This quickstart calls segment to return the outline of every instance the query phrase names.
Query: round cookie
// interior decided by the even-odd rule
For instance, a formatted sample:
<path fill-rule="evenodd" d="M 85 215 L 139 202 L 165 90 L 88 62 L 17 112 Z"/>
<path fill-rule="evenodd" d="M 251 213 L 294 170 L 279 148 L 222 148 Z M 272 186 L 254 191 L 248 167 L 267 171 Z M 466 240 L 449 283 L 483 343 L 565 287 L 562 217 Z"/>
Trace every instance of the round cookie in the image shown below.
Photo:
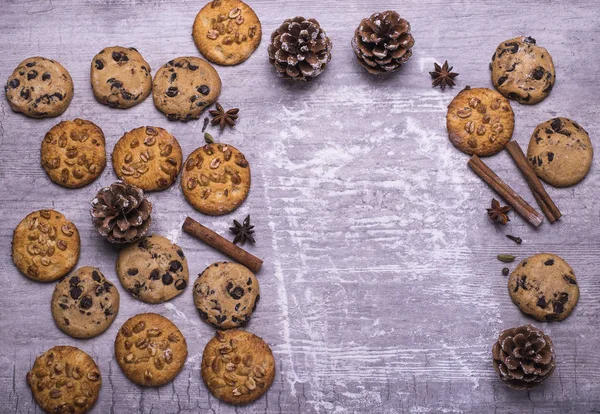
<path fill-rule="evenodd" d="M 80 188 L 90 183 L 100 176 L 106 165 L 105 137 L 102 130 L 92 122 L 78 118 L 72 121 L 62 121 L 50 129 L 43 139 L 41 146 L 41 163 L 49 178 L 56 184 L 69 188 Z"/>
<path fill-rule="evenodd" d="M 199 51 L 211 62 L 221 65 L 236 65 L 245 61 L 259 46 L 262 35 L 261 25 L 257 16 L 250 6 L 239 0 L 214 0 L 206 4 L 197 15 L 194 22 L 192 35 Z"/>
<path fill-rule="evenodd" d="M 21 62 L 8 79 L 5 88 L 6 97 L 13 111 L 22 113 L 28 117 L 37 118 L 55 117 L 61 115 L 69 105 L 73 96 L 74 89 L 71 77 L 67 70 L 59 62 L 41 57 L 32 57 Z"/>
<path fill-rule="evenodd" d="M 116 267 L 118 276 L 124 288 L 134 297 L 144 302 L 153 304 L 165 302 L 182 293 L 188 284 L 189 274 L 187 261 L 181 248 L 164 237 L 157 235 L 152 235 L 142 239 L 138 242 L 125 247 L 120 251 Z"/>
<path fill-rule="evenodd" d="M 48 282 L 55 281 L 70 272 L 78 261 L 80 250 L 80 240 L 79 233 L 75 225 L 66 219 L 64 215 L 54 210 L 40 210 L 31 213 L 24 218 L 13 232 L 12 247 L 12 258 L 17 268 L 26 276 L 35 281 Z"/>
<path fill-rule="evenodd" d="M 559 321 L 565 319 L 571 312 L 577 304 L 579 296 L 579 289 L 575 275 L 571 267 L 561 258 L 552 254 L 543 253 L 532 256 L 522 261 L 511 274 L 508 280 L 508 289 L 512 300 L 522 311 L 540 321 Z"/>
<path fill-rule="evenodd" d="M 194 285 L 194 303 L 202 320 L 207 322 L 220 329 L 236 328 L 248 322 L 260 298 L 260 290 L 258 281 L 253 273 L 243 265 L 227 262 L 217 262 L 207 267 L 197 279 Z"/>
<path fill-rule="evenodd" d="M 555 80 L 555 71 L 552 58 L 546 49 L 536 45 L 535 39 L 528 37 L 518 37 L 500 43 L 493 56 L 490 65 L 492 81 L 494 86 L 501 94 L 522 104 L 535 104 L 546 98 L 552 90 Z"/>
<path fill-rule="evenodd" d="M 201 375 L 207 387 L 214 396 L 230 404 L 243 405 L 254 401 L 261 397 L 270 387 L 275 377 L 275 361 L 271 349 L 260 337 L 245 331 L 237 330 L 216 331 L 215 335 L 207 344 L 204 350 L 201 365 Z"/>
<path fill-rule="evenodd" d="M 175 182 L 182 166 L 182 150 L 177 140 L 163 128 L 147 126 L 134 129 L 124 134 L 114 147 L 112 155 L 112 162 L 115 173 L 122 181 L 136 186 L 145 191 L 165 190 Z"/>
<path fill-rule="evenodd" d="M 188 352 L 185 338 L 179 330 L 169 319 L 154 313 L 146 313 L 133 316 L 125 322 L 119 331 L 115 340 L 115 357 L 124 374 L 134 383 L 145 386 L 161 386 L 174 379 L 184 366 Z"/>
<path fill-rule="evenodd" d="M 446 119 L 449 138 L 453 145 L 468 155 L 488 156 L 497 153 L 509 142 L 512 136 L 514 125 L 514 115 L 509 101 L 497 92 L 487 88 L 475 88 L 465 87 L 452 101 L 448 107 Z"/>
<path fill-rule="evenodd" d="M 149 96 L 152 86 L 152 79 L 150 66 L 138 51 L 134 47 L 127 48 L 119 46 L 104 48 L 92 60 L 90 75 L 93 92 L 96 99 L 101 103 L 114 108 L 128 108 L 140 103 Z"/>
<path fill-rule="evenodd" d="M 46 413 L 65 413 L 80 414 L 88 412 L 94 405 L 98 397 L 102 383 L 100 371 L 93 359 L 85 352 L 77 348 L 69 346 L 55 346 L 37 358 L 31 370 L 26 375 L 27 384 L 31 388 L 33 396 L 36 402 Z"/>
<path fill-rule="evenodd" d="M 223 215 L 235 210 L 246 198 L 249 192 L 251 181 L 250 167 L 244 155 L 233 146 L 225 144 L 207 144 L 192 152 L 185 162 L 181 180 L 181 184 L 184 195 L 188 202 L 197 210 L 207 215 Z"/>
<path fill-rule="evenodd" d="M 193 119 L 198 119 L 203 111 L 217 100 L 221 91 L 221 80 L 215 69 L 205 60 L 195 57 L 181 57 L 170 61 L 161 67 L 155 75 L 153 82 L 153 98 L 156 108 L 165 114 L 169 120 L 187 121 Z"/>
<path fill-rule="evenodd" d="M 51 303 L 52 315 L 58 328 L 66 334 L 75 338 L 91 338 L 97 336 L 106 330 L 113 322 L 118 312 L 120 297 L 116 288 L 97 268 L 86 266 L 79 269 L 71 275 L 63 279 L 56 284 Z"/>
<path fill-rule="evenodd" d="M 577 123 L 567 118 L 560 117 L 549 120 L 537 126 L 532 136 L 528 147 L 527 156 L 537 175 L 546 182 L 556 187 L 567 187 L 578 183 L 586 176 L 592 166 L 593 152 L 592 145 L 588 133 Z"/>

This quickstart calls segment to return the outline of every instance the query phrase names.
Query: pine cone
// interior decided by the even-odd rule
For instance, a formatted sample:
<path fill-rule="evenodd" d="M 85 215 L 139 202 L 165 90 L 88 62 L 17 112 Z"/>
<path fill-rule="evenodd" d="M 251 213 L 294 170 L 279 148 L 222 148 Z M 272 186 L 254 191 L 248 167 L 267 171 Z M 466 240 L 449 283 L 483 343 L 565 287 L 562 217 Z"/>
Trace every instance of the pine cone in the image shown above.
<path fill-rule="evenodd" d="M 555 355 L 552 340 L 543 332 L 530 324 L 503 331 L 494 345 L 492 350 L 494 367 L 502 380 L 510 387 L 516 389 L 531 389 L 538 385 L 552 374 L 555 368 Z"/>
<path fill-rule="evenodd" d="M 332 42 L 315 19 L 306 19 L 302 17 L 296 17 L 285 21 L 271 36 L 271 43 L 268 47 L 269 60 L 280 76 L 301 81 L 310 81 L 321 74 L 331 59 Z"/>
<path fill-rule="evenodd" d="M 381 13 L 376 13 L 362 20 L 355 32 L 352 42 L 352 46 L 360 64 L 371 74 L 389 73 L 399 69 L 411 56 L 414 39 L 410 32 L 410 23 L 404 19 L 395 11 L 388 11 Z"/>
<path fill-rule="evenodd" d="M 129 243 L 134 242 L 147 234 L 151 223 L 152 204 L 144 195 L 144 191 L 133 185 L 121 182 L 116 182 L 109 186 L 101 189 L 91 203 L 92 207 L 91 214 L 94 225 L 100 234 L 112 243 Z"/>

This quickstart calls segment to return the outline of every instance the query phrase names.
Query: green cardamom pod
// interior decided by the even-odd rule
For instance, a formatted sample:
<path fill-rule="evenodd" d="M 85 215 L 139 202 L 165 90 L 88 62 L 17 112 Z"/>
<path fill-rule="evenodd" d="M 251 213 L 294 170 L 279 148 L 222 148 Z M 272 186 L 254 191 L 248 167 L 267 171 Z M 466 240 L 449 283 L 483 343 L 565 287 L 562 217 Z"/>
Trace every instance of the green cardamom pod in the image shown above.
<path fill-rule="evenodd" d="M 499 254 L 497 257 L 498 260 L 505 263 L 509 263 L 514 261 L 516 257 L 512 255 L 508 254 Z"/>
<path fill-rule="evenodd" d="M 206 132 L 204 135 L 205 142 L 208 144 L 210 144 L 214 143 L 214 139 L 213 138 L 210 134 Z"/>

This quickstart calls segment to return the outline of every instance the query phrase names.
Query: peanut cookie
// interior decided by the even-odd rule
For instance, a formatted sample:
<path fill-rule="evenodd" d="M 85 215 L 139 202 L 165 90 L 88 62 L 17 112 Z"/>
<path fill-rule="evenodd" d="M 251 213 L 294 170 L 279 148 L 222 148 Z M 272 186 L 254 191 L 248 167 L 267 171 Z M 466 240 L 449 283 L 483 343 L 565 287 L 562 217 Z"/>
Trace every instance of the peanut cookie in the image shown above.
<path fill-rule="evenodd" d="M 163 128 L 147 126 L 134 129 L 124 134 L 114 147 L 112 155 L 112 162 L 115 173 L 122 181 L 136 186 L 145 191 L 165 190 L 175 182 L 180 171 L 182 163 L 182 150 L 177 140 Z"/>
<path fill-rule="evenodd" d="M 35 281 L 48 282 L 57 280 L 70 272 L 78 261 L 80 250 L 80 240 L 79 233 L 75 225 L 66 219 L 64 215 L 54 210 L 40 210 L 31 213 L 22 220 L 14 231 L 12 243 L 12 258 L 17 268 L 26 276 Z"/>
<path fill-rule="evenodd" d="M 195 57 L 181 57 L 170 61 L 161 67 L 155 75 L 153 82 L 153 98 L 156 108 L 165 114 L 169 120 L 186 121 L 199 118 L 201 113 L 218 99 L 221 91 L 221 80 L 215 69 L 205 60 Z"/>
<path fill-rule="evenodd" d="M 245 331 L 236 329 L 225 331 L 217 331 L 214 336 L 207 344 L 204 350 L 201 365 L 201 373 L 206 386 L 214 396 L 230 404 L 241 405 L 250 403 L 261 397 L 270 387 L 275 376 L 275 362 L 271 349 L 260 337 Z"/>
<path fill-rule="evenodd" d="M 549 120 L 537 126 L 530 140 L 527 155 L 537 175 L 546 182 L 556 187 L 567 187 L 578 183 L 585 177 L 591 168 L 593 156 L 592 144 L 588 134 L 579 124 L 567 118 L 560 117 Z"/>
<path fill-rule="evenodd" d="M 522 261 L 511 274 L 508 281 L 508 289 L 512 300 L 523 312 L 541 321 L 559 321 L 565 319 L 571 312 L 577 304 L 579 296 L 579 290 L 574 272 L 570 266 L 561 258 L 552 254 L 543 253 L 532 256 Z"/>
<path fill-rule="evenodd" d="M 41 57 L 32 57 L 21 62 L 8 79 L 5 89 L 7 99 L 13 111 L 22 113 L 28 117 L 37 118 L 55 117 L 61 115 L 69 105 L 73 96 L 74 87 L 71 77 L 67 70 L 59 62 Z"/>
<path fill-rule="evenodd" d="M 144 238 L 136 243 L 123 248 L 119 254 L 116 267 L 118 276 L 122 284 L 132 296 L 146 303 L 161 303 L 169 300 L 182 293 L 188 284 L 189 276 L 187 261 L 181 248 L 164 237 L 157 235 L 153 235 Z"/>
<path fill-rule="evenodd" d="M 65 334 L 75 338 L 91 338 L 97 336 L 106 330 L 112 323 L 118 313 L 120 297 L 116 287 L 96 268 L 87 266 L 81 268 L 56 284 L 51 303 L 52 314 L 56 324 Z"/>
<path fill-rule="evenodd" d="M 94 181 L 103 171 L 106 165 L 105 137 L 102 130 L 92 122 L 78 118 L 72 121 L 63 121 L 51 128 L 44 138 L 41 145 L 41 163 L 49 178 L 55 183 L 68 188 L 80 188 Z"/>
<path fill-rule="evenodd" d="M 528 37 L 518 37 L 501 43 L 497 48 L 490 63 L 491 75 L 494 86 L 501 94 L 522 104 L 535 104 L 545 99 L 552 90 L 555 80 L 555 71 L 552 58 L 546 49 L 536 45 L 535 39 Z"/>
<path fill-rule="evenodd" d="M 103 49 L 93 58 L 91 66 L 91 83 L 94 95 L 100 103 L 116 108 L 128 108 L 138 104 L 145 100 L 150 93 L 152 86 L 152 79 L 150 66 L 138 51 L 134 48 L 115 46 Z"/>
<path fill-rule="evenodd" d="M 77 348 L 69 346 L 54 346 L 36 359 L 32 369 L 28 372 L 26 377 L 28 386 L 31 388 L 33 396 L 38 405 L 47 413 L 63 413 L 80 414 L 88 412 L 93 406 L 98 398 L 102 382 L 100 371 L 93 359 L 85 352 Z"/>
<path fill-rule="evenodd" d="M 231 145 L 223 144 L 207 144 L 192 152 L 186 160 L 181 179 L 181 184 L 184 195 L 189 203 L 200 212 L 210 215 L 223 215 L 235 210 L 247 197 L 251 182 L 250 167 L 244 155 Z"/>
<path fill-rule="evenodd" d="M 201 319 L 221 329 L 237 328 L 248 322 L 260 298 L 260 291 L 258 282 L 254 274 L 246 267 L 237 263 L 223 262 L 217 262 L 206 268 L 199 276 L 194 285 L 194 302 Z"/>
<path fill-rule="evenodd" d="M 487 156 L 492 155 L 503 149 L 512 136 L 514 125 L 514 115 L 509 101 L 497 92 L 486 88 L 475 88 L 465 87 L 452 101 L 449 106 L 446 118 L 449 137 L 454 146 L 469 155 Z"/>
<path fill-rule="evenodd" d="M 115 356 L 119 365 L 127 377 L 134 383 L 145 386 L 161 386 L 174 379 L 183 367 L 187 357 L 187 346 L 185 338 L 179 330 L 169 319 L 154 313 L 146 313 L 136 315 L 127 320 L 118 332 L 115 342 Z"/>
<path fill-rule="evenodd" d="M 197 15 L 194 22 L 192 35 L 199 51 L 211 62 L 221 65 L 236 65 L 245 61 L 259 46 L 262 35 L 261 25 L 257 16 L 250 6 L 239 0 L 213 0 L 206 4 Z"/>

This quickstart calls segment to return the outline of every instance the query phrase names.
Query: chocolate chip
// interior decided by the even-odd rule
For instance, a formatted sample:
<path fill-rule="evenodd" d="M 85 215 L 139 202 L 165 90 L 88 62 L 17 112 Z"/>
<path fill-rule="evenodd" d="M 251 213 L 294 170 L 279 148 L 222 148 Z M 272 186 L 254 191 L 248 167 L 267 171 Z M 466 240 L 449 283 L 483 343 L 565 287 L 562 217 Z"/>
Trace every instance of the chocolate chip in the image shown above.
<path fill-rule="evenodd" d="M 562 129 L 562 122 L 559 118 L 555 118 L 551 123 L 551 128 L 556 132 Z"/>
<path fill-rule="evenodd" d="M 101 60 L 97 59 L 96 61 L 95 59 L 95 68 L 99 70 L 102 70 L 104 68 L 104 64 Z"/>
<path fill-rule="evenodd" d="M 577 283 L 575 279 L 568 275 L 564 275 L 563 277 L 565 281 L 566 281 L 570 284 L 576 285 Z"/>
<path fill-rule="evenodd" d="M 51 78 L 51 74 L 49 72 L 45 72 L 42 76 L 42 80 L 45 81 L 50 79 Z"/>
<path fill-rule="evenodd" d="M 537 304 L 538 307 L 543 308 L 546 306 L 546 301 L 544 297 L 543 296 L 538 299 Z"/>
<path fill-rule="evenodd" d="M 237 317 L 233 316 L 232 315 L 231 320 L 233 323 L 238 323 L 239 319 Z"/>
<path fill-rule="evenodd" d="M 514 92 L 510 92 L 507 97 L 512 100 L 514 100 L 518 99 L 519 96 Z"/>
<path fill-rule="evenodd" d="M 564 306 L 562 302 L 558 301 L 553 301 L 553 312 L 559 314 L 564 312 Z"/>
<path fill-rule="evenodd" d="M 564 303 L 568 302 L 569 294 L 565 292 L 562 292 L 560 295 L 559 301 L 564 304 Z"/>
<path fill-rule="evenodd" d="M 177 253 L 183 260 L 185 258 L 184 255 L 183 251 L 180 248 L 179 250 L 178 248 Z"/>
<path fill-rule="evenodd" d="M 150 280 L 160 280 L 160 273 L 159 269 L 153 269 L 149 277 Z"/>
<path fill-rule="evenodd" d="M 166 90 L 166 95 L 169 97 L 175 97 L 178 93 L 178 88 L 176 87 L 169 87 L 167 91 Z"/>
<path fill-rule="evenodd" d="M 545 131 L 547 134 L 553 134 L 554 132 L 552 129 L 546 128 Z"/>
<path fill-rule="evenodd" d="M 547 155 L 548 159 L 548 162 L 552 162 L 554 158 L 554 153 L 550 152 L 549 151 Z"/>
<path fill-rule="evenodd" d="M 580 130 L 582 129 L 580 125 L 577 123 L 573 121 L 571 121 L 572 125 L 577 129 Z"/>
<path fill-rule="evenodd" d="M 238 302 L 235 306 L 235 311 L 239 311 L 239 308 L 241 304 L 239 303 Z"/>
<path fill-rule="evenodd" d="M 171 274 L 167 272 L 168 273 L 163 274 L 162 279 L 162 281 L 164 285 L 169 285 L 173 283 L 173 278 Z"/>
<path fill-rule="evenodd" d="M 525 43 L 534 44 L 536 44 L 536 40 L 534 38 L 530 37 L 526 37 L 524 40 Z"/>
<path fill-rule="evenodd" d="M 509 273 L 509 268 L 506 268 L 506 267 L 502 269 L 502 275 L 507 276 Z"/>
<path fill-rule="evenodd" d="M 99 287 L 98 285 L 95 291 L 95 294 L 97 297 L 101 295 L 103 292 L 104 294 L 104 290 L 103 286 L 99 285 Z"/>
<path fill-rule="evenodd" d="M 527 290 L 526 281 L 527 276 L 522 276 L 520 280 L 520 287 L 525 290 Z"/>
<path fill-rule="evenodd" d="M 35 70 L 30 70 L 27 74 L 27 78 L 28 80 L 32 80 L 36 78 L 38 76 L 38 72 Z"/>
<path fill-rule="evenodd" d="M 229 294 L 233 299 L 238 300 L 243 297 L 244 293 L 244 289 L 238 286 L 232 290 L 228 291 Z"/>
<path fill-rule="evenodd" d="M 197 91 L 203 95 L 207 95 L 210 93 L 210 89 L 209 86 L 205 85 L 201 85 L 201 86 L 197 88 Z"/>
<path fill-rule="evenodd" d="M 227 316 L 225 315 L 216 315 L 215 317 L 216 323 L 220 325 L 221 324 L 227 319 Z"/>
<path fill-rule="evenodd" d="M 66 326 L 69 326 L 70 322 L 68 318 L 63 318 L 63 321 Z"/>
<path fill-rule="evenodd" d="M 90 296 L 87 295 L 83 297 L 80 302 L 80 307 L 83 309 L 89 309 L 92 305 L 93 304 L 92 299 Z"/>
<path fill-rule="evenodd" d="M 173 72 L 170 77 L 170 83 L 172 83 L 177 77 L 177 73 Z"/>
<path fill-rule="evenodd" d="M 113 314 L 112 310 L 109 308 L 105 308 L 104 311 L 105 316 L 107 316 L 107 317 Z"/>
<path fill-rule="evenodd" d="M 101 281 L 101 277 L 99 273 L 99 272 L 94 270 L 92 273 L 92 279 L 97 282 L 99 282 Z"/>
<path fill-rule="evenodd" d="M 104 289 L 108 292 L 110 292 L 110 290 L 112 287 L 111 283 L 107 281 L 106 280 L 103 284 Z"/>
<path fill-rule="evenodd" d="M 198 98 L 198 96 L 196 95 L 194 95 L 190 97 L 190 102 L 193 102 L 191 103 L 195 102 Z"/>
<path fill-rule="evenodd" d="M 496 58 L 496 52 L 494 52 L 494 53 L 491 60 L 492 60 L 492 63 Z"/>
<path fill-rule="evenodd" d="M 121 81 L 117 81 L 115 80 L 111 85 L 111 89 L 114 88 L 118 89 L 122 88 L 123 85 Z"/>
<path fill-rule="evenodd" d="M 248 286 L 252 284 L 252 279 L 250 278 L 248 278 L 247 283 Z"/>
<path fill-rule="evenodd" d="M 176 260 L 174 260 L 169 263 L 169 269 L 171 272 L 175 272 L 179 271 L 183 269 L 182 263 Z"/>
<path fill-rule="evenodd" d="M 78 299 L 81 294 L 82 294 L 82 290 L 81 288 L 77 286 L 73 286 L 70 290 L 70 296 L 74 299 Z"/>
<path fill-rule="evenodd" d="M 23 88 L 20 92 L 21 99 L 22 98 L 26 100 L 29 100 L 30 96 L 30 90 L 28 89 Z"/>
<path fill-rule="evenodd" d="M 60 308 L 62 308 L 64 310 L 68 309 L 68 305 L 65 304 L 65 303 L 61 303 L 59 304 Z"/>
<path fill-rule="evenodd" d="M 184 279 L 180 279 L 175 282 L 175 288 L 178 290 L 183 290 L 186 288 L 187 284 L 186 280 Z"/>
<path fill-rule="evenodd" d="M 32 67 L 36 65 L 36 62 L 29 62 L 25 65 L 28 67 Z"/>
<path fill-rule="evenodd" d="M 80 282 L 80 278 L 77 276 L 72 276 L 69 280 L 70 287 L 71 286 L 75 286 L 79 284 Z"/>
<path fill-rule="evenodd" d="M 137 274 L 138 274 L 139 270 L 136 268 L 129 268 L 127 272 L 127 273 L 129 276 L 133 276 Z"/>
<path fill-rule="evenodd" d="M 202 310 L 198 308 L 197 310 L 198 310 L 199 315 L 202 320 L 207 320 L 208 318 L 208 314 Z"/>
<path fill-rule="evenodd" d="M 196 104 L 197 107 L 201 107 L 206 105 L 207 104 L 203 101 L 198 101 Z"/>
<path fill-rule="evenodd" d="M 194 65 L 190 63 L 188 66 L 188 69 L 192 71 L 194 71 L 198 69 L 198 66 Z"/>
<path fill-rule="evenodd" d="M 112 55 L 113 60 L 120 63 L 121 62 L 126 62 L 129 60 L 126 54 L 121 52 L 113 52 Z"/>
<path fill-rule="evenodd" d="M 9 86 L 14 89 L 20 86 L 20 82 L 19 79 L 15 79 L 17 78 L 13 79 L 9 82 Z"/>
<path fill-rule="evenodd" d="M 553 87 L 554 84 L 552 83 L 550 84 L 549 84 L 546 88 L 541 91 L 544 93 L 548 93 L 552 91 Z"/>
<path fill-rule="evenodd" d="M 150 242 L 146 239 L 144 239 L 138 243 L 138 247 L 141 249 L 147 250 L 151 248 L 152 247 Z"/>
<path fill-rule="evenodd" d="M 507 77 L 505 76 L 500 76 L 502 77 L 498 78 L 497 82 L 499 86 L 503 84 L 507 79 Z"/>
<path fill-rule="evenodd" d="M 544 75 L 544 69 L 541 67 L 537 67 L 532 73 L 532 77 L 536 80 L 541 80 Z"/>
<path fill-rule="evenodd" d="M 545 262 L 544 263 L 545 266 L 550 266 L 554 265 L 554 260 L 552 259 L 550 259 Z"/>
<path fill-rule="evenodd" d="M 258 303 L 260 299 L 260 295 L 257 295 L 257 296 L 253 305 L 252 311 L 253 313 L 256 309 Z"/>
<path fill-rule="evenodd" d="M 554 314 L 549 314 L 545 316 L 546 321 L 552 321 L 558 319 L 558 315 Z"/>
<path fill-rule="evenodd" d="M 132 100 L 134 99 L 134 95 L 126 91 L 122 90 L 121 93 L 122 98 L 126 100 Z"/>
<path fill-rule="evenodd" d="M 510 43 L 505 43 L 505 46 L 510 53 L 514 54 L 518 52 L 519 48 L 519 47 L 518 43 L 514 42 L 508 42 Z"/>
<path fill-rule="evenodd" d="M 52 95 L 54 96 L 60 100 L 63 100 L 63 95 L 60 93 L 57 92 Z"/>

